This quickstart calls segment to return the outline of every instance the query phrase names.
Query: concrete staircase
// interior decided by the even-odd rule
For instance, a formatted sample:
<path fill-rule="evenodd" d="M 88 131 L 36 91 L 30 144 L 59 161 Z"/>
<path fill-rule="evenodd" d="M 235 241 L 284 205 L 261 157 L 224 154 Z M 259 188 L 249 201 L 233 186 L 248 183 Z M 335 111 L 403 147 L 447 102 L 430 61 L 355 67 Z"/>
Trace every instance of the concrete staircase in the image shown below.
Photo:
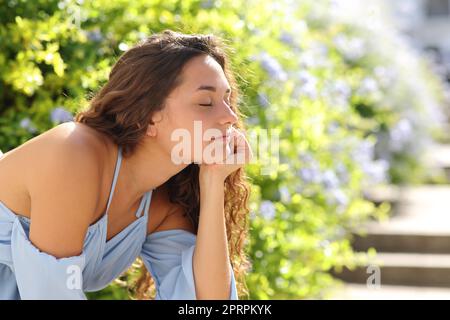
<path fill-rule="evenodd" d="M 401 187 L 390 186 L 385 188 L 372 190 L 370 196 L 374 202 L 389 201 L 393 206 L 392 215 L 388 221 L 382 222 L 370 222 L 367 226 L 367 234 L 363 236 L 356 236 L 352 246 L 357 251 L 366 251 L 370 248 L 374 248 L 377 252 L 376 259 L 370 262 L 370 266 L 376 266 L 380 272 L 380 286 L 376 287 L 366 284 L 372 272 L 365 267 L 352 270 L 344 269 L 342 273 L 334 273 L 335 276 L 345 281 L 346 285 L 335 294 L 334 299 L 450 299 L 450 183 L 442 185 L 428 185 L 413 187 Z M 450 145 L 436 145 L 427 157 L 427 164 L 431 167 L 439 168 L 447 173 L 450 182 Z"/>

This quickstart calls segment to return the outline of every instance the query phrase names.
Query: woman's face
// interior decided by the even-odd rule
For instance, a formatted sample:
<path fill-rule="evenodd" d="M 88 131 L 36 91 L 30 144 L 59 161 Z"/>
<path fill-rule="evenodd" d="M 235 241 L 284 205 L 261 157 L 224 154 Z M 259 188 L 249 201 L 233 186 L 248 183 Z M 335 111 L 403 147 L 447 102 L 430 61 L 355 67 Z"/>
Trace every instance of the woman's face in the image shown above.
<path fill-rule="evenodd" d="M 184 67 L 181 73 L 181 84 L 168 95 L 164 109 L 155 113 L 153 117 L 157 134 L 156 141 L 171 157 L 174 162 L 182 161 L 187 164 L 194 162 L 199 163 L 205 163 L 205 148 L 211 143 L 212 137 L 220 137 L 229 133 L 230 128 L 238 120 L 237 116 L 230 107 L 231 88 L 220 65 L 210 55 L 202 55 L 191 59 Z M 190 149 L 190 154 L 185 151 Z"/>

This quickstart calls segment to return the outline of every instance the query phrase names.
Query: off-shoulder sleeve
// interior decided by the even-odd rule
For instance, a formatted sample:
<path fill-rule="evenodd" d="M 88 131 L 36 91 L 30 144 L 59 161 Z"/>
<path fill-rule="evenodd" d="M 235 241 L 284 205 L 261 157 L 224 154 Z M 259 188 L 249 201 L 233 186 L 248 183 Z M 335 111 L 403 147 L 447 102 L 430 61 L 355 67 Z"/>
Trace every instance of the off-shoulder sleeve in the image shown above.
<path fill-rule="evenodd" d="M 16 219 L 13 225 L 11 236 L 11 244 L 12 266 L 16 279 L 17 285 L 21 299 L 43 299 L 66 300 L 86 300 L 86 296 L 82 290 L 82 274 L 85 264 L 85 258 L 84 253 L 78 256 L 58 258 L 37 249 L 28 238 L 18 218 Z"/>
<path fill-rule="evenodd" d="M 156 300 L 196 300 L 195 285 L 193 271 L 193 257 L 196 241 L 196 235 L 180 229 L 172 229 L 153 233 L 147 236 L 146 240 L 143 245 L 140 256 L 155 282 L 156 288 Z M 234 273 L 231 271 L 231 285 L 230 300 L 238 300 Z"/>

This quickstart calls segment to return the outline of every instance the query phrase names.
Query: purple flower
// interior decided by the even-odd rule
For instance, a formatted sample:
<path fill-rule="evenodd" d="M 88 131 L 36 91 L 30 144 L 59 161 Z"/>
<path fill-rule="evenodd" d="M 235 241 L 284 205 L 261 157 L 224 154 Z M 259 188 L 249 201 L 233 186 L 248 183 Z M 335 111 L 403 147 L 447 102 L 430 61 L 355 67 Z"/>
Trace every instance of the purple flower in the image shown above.
<path fill-rule="evenodd" d="M 307 163 L 305 164 L 310 164 L 317 165 L 317 163 L 312 154 L 308 152 L 300 152 L 299 157 L 301 161 Z"/>
<path fill-rule="evenodd" d="M 305 167 L 298 170 L 298 174 L 301 179 L 306 183 L 317 183 L 321 182 L 322 176 L 321 178 L 321 173 L 319 169 L 314 167 Z"/>
<path fill-rule="evenodd" d="M 258 93 L 258 96 L 257 94 L 259 104 L 264 108 L 267 108 L 269 105 L 268 97 L 263 93 Z"/>
<path fill-rule="evenodd" d="M 251 116 L 246 119 L 246 123 L 250 125 L 254 125 L 255 126 L 259 124 L 260 122 L 259 118 L 256 116 Z"/>
<path fill-rule="evenodd" d="M 348 83 L 343 80 L 339 79 L 337 80 L 326 80 L 323 87 L 320 91 L 320 95 L 327 100 L 328 104 L 334 109 L 336 109 L 342 112 L 346 112 L 348 111 L 352 90 Z"/>
<path fill-rule="evenodd" d="M 339 128 L 339 123 L 335 122 L 337 121 L 334 121 L 330 122 L 327 128 L 327 132 L 331 135 L 335 134 Z"/>
<path fill-rule="evenodd" d="M 390 131 L 390 146 L 392 151 L 401 151 L 401 150 L 406 143 L 411 139 L 413 129 L 411 123 L 408 119 L 401 119 Z"/>
<path fill-rule="evenodd" d="M 337 188 L 339 185 L 339 181 L 334 171 L 330 170 L 327 170 L 323 173 L 322 177 L 322 181 L 326 189 L 328 189 Z"/>
<path fill-rule="evenodd" d="M 340 34 L 334 38 L 334 43 L 337 49 L 344 57 L 346 59 L 350 61 L 355 61 L 361 58 L 365 55 L 366 51 L 366 47 L 364 41 L 359 38 L 351 38 L 342 34 Z"/>
<path fill-rule="evenodd" d="M 288 32 L 284 31 L 282 31 L 282 33 L 280 35 L 280 41 L 288 45 L 294 45 L 294 38 L 292 34 Z"/>
<path fill-rule="evenodd" d="M 103 36 L 100 30 L 98 29 L 93 30 L 87 31 L 87 38 L 91 41 L 95 42 L 99 42 L 103 40 Z"/>
<path fill-rule="evenodd" d="M 50 116 L 52 122 L 55 123 L 60 123 L 64 122 L 71 121 L 73 120 L 73 116 L 70 112 L 66 110 L 62 107 L 57 107 L 53 109 Z"/>
<path fill-rule="evenodd" d="M 388 161 L 381 159 L 369 162 L 363 162 L 362 165 L 362 169 L 363 171 L 366 175 L 368 179 L 368 184 L 375 184 L 384 183 L 388 181 L 388 177 L 389 163 Z"/>
<path fill-rule="evenodd" d="M 35 126 L 33 124 L 31 120 L 27 117 L 25 118 L 23 118 L 20 122 L 20 127 L 25 129 L 29 132 L 31 133 L 35 133 L 37 130 Z"/>
<path fill-rule="evenodd" d="M 339 162 L 336 166 L 336 173 L 342 185 L 343 184 L 347 184 L 349 180 L 349 173 L 346 166 L 343 163 Z"/>
<path fill-rule="evenodd" d="M 361 95 L 367 95 L 375 93 L 379 88 L 378 85 L 377 81 L 375 79 L 368 77 L 367 77 L 363 79 L 363 80 L 360 87 L 359 86 L 358 93 Z"/>
<path fill-rule="evenodd" d="M 313 99 L 317 96 L 317 79 L 307 71 L 301 71 L 297 74 L 297 78 L 300 84 L 300 86 L 296 88 L 294 94 L 298 99 L 299 95 L 303 95 Z"/>
<path fill-rule="evenodd" d="M 363 140 L 353 151 L 352 149 L 352 156 L 355 160 L 357 162 L 361 163 L 371 161 L 374 159 L 374 143 L 371 143 L 373 142 L 367 140 Z"/>
<path fill-rule="evenodd" d="M 297 175 L 306 183 L 320 183 L 322 180 L 320 168 L 319 164 L 312 154 L 308 152 L 302 152 L 299 156 L 300 160 L 304 163 L 304 166 L 297 171 Z"/>
<path fill-rule="evenodd" d="M 215 0 L 203 0 L 202 2 L 201 0 L 200 7 L 204 9 L 209 9 L 215 7 Z"/>
<path fill-rule="evenodd" d="M 347 104 L 351 96 L 351 89 L 349 85 L 344 81 L 340 80 L 336 80 L 338 81 L 334 82 L 333 91 L 335 93 L 337 102 L 339 102 L 342 104 Z"/>
<path fill-rule="evenodd" d="M 279 188 L 280 195 L 281 199 L 281 201 L 285 203 L 289 203 L 291 199 L 291 196 L 289 190 L 286 186 L 283 186 Z"/>
<path fill-rule="evenodd" d="M 263 52 L 260 56 L 261 64 L 262 68 L 273 78 L 276 80 L 282 81 L 286 81 L 287 79 L 287 75 L 278 61 L 267 53 Z"/>
<path fill-rule="evenodd" d="M 276 210 L 274 205 L 271 201 L 267 200 L 265 200 L 261 202 L 260 208 L 262 216 L 267 220 L 272 220 L 275 216 Z"/>
<path fill-rule="evenodd" d="M 326 193 L 327 197 L 327 203 L 330 205 L 336 205 L 342 208 L 346 207 L 348 204 L 349 200 L 347 196 L 342 190 L 338 189 L 332 189 Z"/>

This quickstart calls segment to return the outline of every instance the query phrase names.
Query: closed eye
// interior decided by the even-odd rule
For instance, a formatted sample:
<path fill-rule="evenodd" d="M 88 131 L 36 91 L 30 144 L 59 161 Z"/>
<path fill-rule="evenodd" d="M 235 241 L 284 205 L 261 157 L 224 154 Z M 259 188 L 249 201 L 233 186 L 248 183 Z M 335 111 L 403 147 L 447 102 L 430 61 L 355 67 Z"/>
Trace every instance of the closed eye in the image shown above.
<path fill-rule="evenodd" d="M 198 104 L 201 106 L 210 107 L 214 104 L 211 103 L 209 104 Z M 229 99 L 224 102 L 228 105 L 232 104 L 231 103 L 231 102 Z"/>

